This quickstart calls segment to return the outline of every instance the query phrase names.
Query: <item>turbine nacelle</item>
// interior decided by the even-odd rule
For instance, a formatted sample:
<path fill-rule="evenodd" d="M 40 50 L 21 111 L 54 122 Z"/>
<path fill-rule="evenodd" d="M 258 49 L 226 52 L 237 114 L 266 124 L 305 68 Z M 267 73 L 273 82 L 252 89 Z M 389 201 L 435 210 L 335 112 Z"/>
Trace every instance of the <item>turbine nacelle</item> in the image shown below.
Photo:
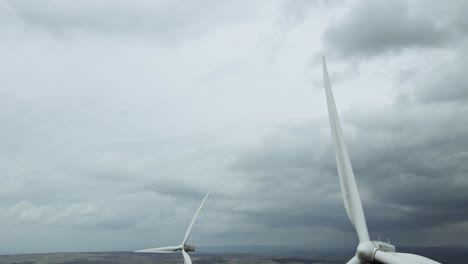
<path fill-rule="evenodd" d="M 394 245 L 380 241 L 373 241 L 373 242 L 380 251 L 387 252 L 396 252 L 396 247 Z"/>
<path fill-rule="evenodd" d="M 185 250 L 187 252 L 193 252 L 195 251 L 195 247 L 191 245 L 187 244 L 183 246 L 183 250 Z"/>

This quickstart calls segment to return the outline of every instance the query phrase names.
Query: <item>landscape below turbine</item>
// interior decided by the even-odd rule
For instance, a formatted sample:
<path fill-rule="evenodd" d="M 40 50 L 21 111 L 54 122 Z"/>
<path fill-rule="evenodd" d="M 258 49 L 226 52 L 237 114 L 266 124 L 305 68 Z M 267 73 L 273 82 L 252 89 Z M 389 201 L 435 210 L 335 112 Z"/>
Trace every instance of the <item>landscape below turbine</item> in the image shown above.
<path fill-rule="evenodd" d="M 195 251 L 195 247 L 192 246 L 186 243 L 190 235 L 191 231 L 200 211 L 204 204 L 209 194 L 210 193 L 207 193 L 200 205 L 193 218 L 189 226 L 186 231 L 185 236 L 180 245 L 176 246 L 163 247 L 146 249 L 134 251 L 134 252 L 141 253 L 171 253 L 179 251 L 181 251 L 182 254 L 184 258 L 184 263 L 187 264 L 192 264 L 192 262 L 188 253 L 186 252 Z"/>
<path fill-rule="evenodd" d="M 397 253 L 396 249 L 393 245 L 379 241 L 371 241 L 369 235 L 361 201 L 346 146 L 333 95 L 324 56 L 322 59 L 323 73 L 332 138 L 341 190 L 344 203 L 347 214 L 357 233 L 359 240 L 356 256 L 346 263 L 350 264 L 371 263 L 394 264 L 440 264 L 439 262 L 417 255 L 405 253 Z"/>

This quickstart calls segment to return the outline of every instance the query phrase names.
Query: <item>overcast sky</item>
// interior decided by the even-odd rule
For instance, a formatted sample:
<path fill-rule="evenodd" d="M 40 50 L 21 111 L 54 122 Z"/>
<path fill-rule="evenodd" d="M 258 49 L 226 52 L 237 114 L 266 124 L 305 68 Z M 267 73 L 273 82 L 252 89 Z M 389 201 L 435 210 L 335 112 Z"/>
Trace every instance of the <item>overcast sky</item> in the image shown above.
<path fill-rule="evenodd" d="M 464 1 L 233 1 L 52 1 L 0 1 L 0 230 L 1 252 L 28 252 L 130 250 L 179 244 L 196 209 L 206 192 L 211 192 L 189 241 L 197 246 L 261 245 L 321 249 L 336 247 L 354 249 L 358 239 L 344 211 L 331 143 L 320 61 L 322 55 L 326 56 L 336 100 L 372 238 L 391 236 L 396 246 L 417 246 L 468 244 L 468 58 L 468 4 Z"/>

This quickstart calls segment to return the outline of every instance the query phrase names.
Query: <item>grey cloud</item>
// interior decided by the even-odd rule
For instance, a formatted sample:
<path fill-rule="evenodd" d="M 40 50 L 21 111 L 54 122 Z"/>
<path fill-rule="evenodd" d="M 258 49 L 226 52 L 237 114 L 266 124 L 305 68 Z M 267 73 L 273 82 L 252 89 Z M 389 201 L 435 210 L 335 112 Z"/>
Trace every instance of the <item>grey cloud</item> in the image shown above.
<path fill-rule="evenodd" d="M 225 2 L 221 4 L 217 1 L 205 1 L 201 2 L 183 1 L 176 2 L 161 0 L 163 1 L 102 1 L 87 1 L 67 2 L 45 1 L 32 3 L 27 1 L 7 1 L 11 13 L 15 15 L 28 26 L 34 29 L 43 29 L 57 36 L 68 37 L 83 33 L 114 35 L 137 35 L 154 38 L 160 43 L 172 42 L 184 39 L 196 37 L 213 29 L 223 21 L 227 22 L 248 17 L 250 12 L 244 3 Z"/>
<path fill-rule="evenodd" d="M 183 197 L 181 198 L 187 199 L 191 201 L 195 201 L 202 196 L 203 192 L 201 190 L 197 190 L 194 186 L 183 182 L 173 181 L 165 181 L 167 182 L 149 183 L 151 184 L 146 183 L 145 185 L 138 188 L 134 191 L 151 191 L 163 195 L 178 197 Z"/>
<path fill-rule="evenodd" d="M 161 208 L 158 210 L 144 210 L 149 205 L 159 207 L 163 204 L 169 205 L 174 204 L 174 200 L 168 197 L 140 193 L 138 194 L 123 194 L 118 197 L 114 196 L 99 197 L 99 199 L 92 197 L 87 201 L 77 201 L 76 199 L 72 201 L 39 202 L 26 200 L 4 207 L 3 213 L 0 220 L 6 222 L 30 227 L 32 226 L 51 229 L 61 228 L 68 229 L 94 230 L 98 232 L 102 230 L 112 230 L 127 229 L 131 228 L 136 230 L 153 231 L 161 231 L 160 227 L 162 223 L 166 224 L 171 221 L 175 214 L 184 213 L 184 210 L 179 211 L 176 209 Z"/>
<path fill-rule="evenodd" d="M 272 134 L 268 136 L 252 149 L 241 153 L 231 166 L 232 170 L 240 172 L 243 176 L 255 189 L 249 194 L 252 198 L 252 202 L 258 201 L 267 206 L 263 208 L 259 207 L 250 212 L 242 212 L 254 221 L 258 221 L 270 227 L 287 226 L 331 226 L 338 229 L 343 229 L 350 226 L 345 217 L 337 183 L 337 178 L 331 169 L 334 165 L 332 158 L 326 154 L 333 154 L 325 149 L 330 145 L 324 144 L 323 138 L 317 134 L 325 129 L 323 121 L 305 124 L 285 125 L 280 127 Z"/>
<path fill-rule="evenodd" d="M 425 226 L 434 226 L 444 223 L 456 223 L 460 221 L 466 221 L 468 217 L 464 212 L 459 210 L 461 204 L 465 203 L 468 197 L 464 191 L 467 183 L 463 179 L 468 169 L 463 161 L 468 143 L 464 135 L 468 124 L 452 117 L 458 113 L 466 114 L 468 109 L 455 104 L 448 110 L 442 106 L 426 105 L 393 105 L 399 108 L 396 112 L 386 115 L 381 112 L 367 116 L 373 116 L 364 122 L 355 122 L 359 137 L 352 139 L 352 149 L 359 149 L 355 154 L 355 173 L 360 176 L 364 189 L 374 190 L 369 199 L 376 204 L 370 207 L 386 207 L 399 215 L 397 228 L 414 228 Z M 386 217 L 374 225 L 396 225 L 392 217 Z M 360 112 L 355 115 L 366 116 L 364 112 Z M 380 128 L 376 132 L 375 127 Z M 370 146 L 365 148 L 361 146 Z"/>
<path fill-rule="evenodd" d="M 461 104 L 465 103 L 468 98 L 468 77 L 465 73 L 467 66 L 468 53 L 466 51 L 457 55 L 456 59 L 450 59 L 445 61 L 440 65 L 424 73 L 427 77 L 423 78 L 424 80 L 421 84 L 417 86 L 415 91 L 418 95 L 418 99 L 426 103 L 441 103 L 445 102 L 448 103 L 457 102 Z"/>
<path fill-rule="evenodd" d="M 465 191 L 468 186 L 465 176 L 468 172 L 465 160 L 467 156 L 468 142 L 466 135 L 468 124 L 462 117 L 468 115 L 468 108 L 454 102 L 441 104 L 424 104 L 417 100 L 413 102 L 401 102 L 397 100 L 392 105 L 370 112 L 358 110 L 343 113 L 343 122 L 350 153 L 370 228 L 374 236 L 391 233 L 403 236 L 405 231 L 411 230 L 420 232 L 443 225 L 450 226 L 468 220 L 468 215 L 465 210 L 460 210 L 468 200 L 468 196 Z M 274 205 L 287 216 L 276 215 L 273 210 L 258 211 L 254 218 L 261 219 L 270 226 L 285 226 L 283 219 L 290 219 L 295 225 L 316 226 L 324 223 L 338 230 L 352 230 L 344 211 L 338 187 L 338 180 L 329 137 L 328 125 L 325 121 L 316 123 L 288 125 L 279 129 L 250 151 L 243 153 L 232 168 L 248 174 L 249 181 L 258 185 L 259 196 L 264 200 L 286 196 L 287 206 Z M 422 96 L 416 92 L 412 96 Z"/>
<path fill-rule="evenodd" d="M 453 29 L 447 26 L 443 27 L 431 18 L 412 11 L 409 4 L 405 1 L 360 1 L 342 18 L 338 22 L 332 23 L 323 36 L 324 41 L 330 48 L 341 56 L 347 57 L 358 56 L 372 56 L 391 51 L 398 51 L 405 48 L 418 47 L 418 48 L 433 47 L 440 47 L 448 44 L 455 39 L 455 33 Z"/>
<path fill-rule="evenodd" d="M 320 48 L 320 38 L 327 15 L 335 16 L 348 7 L 345 0 L 330 8 L 327 2 L 215 2 L 115 2 L 107 9 L 108 2 L 80 1 L 67 3 L 52 1 L 34 2 L 0 1 L 0 34 L 4 37 L 0 43 L 0 106 L 0 169 L 0 225 L 6 251 L 107 250 L 127 250 L 178 242 L 205 192 L 212 191 L 194 231 L 193 238 L 199 246 L 253 244 L 327 248 L 341 247 L 356 238 L 342 204 L 325 111 L 320 68 L 310 64 L 310 55 Z M 460 76 L 463 63 L 457 62 L 434 73 L 414 67 L 401 83 L 405 91 L 391 107 L 369 112 L 361 110 L 345 112 L 343 118 L 346 132 L 371 229 L 375 232 L 393 231 L 403 233 L 433 235 L 415 223 L 432 230 L 438 221 L 443 224 L 444 242 L 454 240 L 446 226 L 459 232 L 464 213 L 457 212 L 454 207 L 467 199 L 463 191 L 467 184 L 461 175 L 466 174 L 463 133 L 467 130 L 465 123 L 452 117 L 458 112 L 460 119 L 467 109 L 454 106 L 453 95 L 443 100 L 423 99 L 431 93 L 426 76 L 443 79 L 451 71 Z M 352 86 L 343 93 L 353 99 L 356 77 L 366 79 L 364 70 L 335 67 L 334 79 Z M 380 60 L 389 72 L 381 83 L 388 85 L 398 68 Z M 393 97 L 396 90 L 382 90 L 383 97 Z M 455 55 L 461 45 L 445 46 Z M 407 60 L 418 60 L 417 52 Z M 71 236 L 74 244 L 64 246 Z M 321 83 L 313 88 L 315 78 Z"/>

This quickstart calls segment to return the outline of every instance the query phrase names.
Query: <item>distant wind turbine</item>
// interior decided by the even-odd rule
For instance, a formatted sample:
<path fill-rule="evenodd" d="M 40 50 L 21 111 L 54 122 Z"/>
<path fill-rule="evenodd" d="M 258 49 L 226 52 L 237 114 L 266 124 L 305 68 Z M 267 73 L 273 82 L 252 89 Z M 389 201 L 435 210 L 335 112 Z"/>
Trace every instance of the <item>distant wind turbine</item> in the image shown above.
<path fill-rule="evenodd" d="M 199 213 L 205 202 L 209 194 L 210 193 L 207 193 L 195 214 L 186 231 L 184 239 L 183 239 L 181 244 L 177 246 L 173 246 L 156 248 L 146 249 L 134 251 L 134 252 L 141 253 L 171 253 L 179 251 L 181 251 L 182 254 L 184 258 L 184 263 L 187 264 L 192 264 L 192 262 L 188 253 L 186 252 L 195 251 L 195 247 L 188 244 L 187 243 L 188 238 L 189 238 L 192 228 L 197 218 Z"/>
<path fill-rule="evenodd" d="M 397 253 L 396 249 L 393 245 L 379 241 L 370 241 L 362 205 L 360 197 L 355 180 L 349 156 L 345 145 L 344 138 L 332 92 L 326 64 L 324 56 L 322 61 L 324 80 L 332 138 L 341 190 L 346 211 L 351 222 L 355 228 L 359 239 L 359 243 L 356 254 L 347 264 L 375 263 L 390 264 L 440 264 L 439 262 L 417 255 L 405 253 Z"/>

